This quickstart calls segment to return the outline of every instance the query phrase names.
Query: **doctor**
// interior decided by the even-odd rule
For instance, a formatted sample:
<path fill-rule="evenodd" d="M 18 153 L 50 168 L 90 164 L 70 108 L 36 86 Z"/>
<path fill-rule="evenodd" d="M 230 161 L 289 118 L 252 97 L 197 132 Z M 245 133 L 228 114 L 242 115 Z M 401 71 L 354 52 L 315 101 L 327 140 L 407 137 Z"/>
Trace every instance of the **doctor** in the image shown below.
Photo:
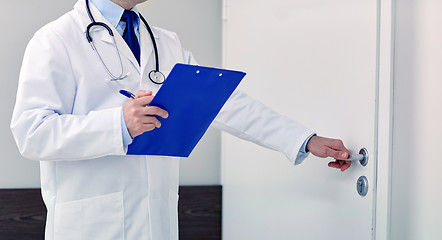
<path fill-rule="evenodd" d="M 73 10 L 39 30 L 29 43 L 24 56 L 11 128 L 20 151 L 24 157 L 40 161 L 42 195 L 47 208 L 46 239 L 76 240 L 81 239 L 125 239 L 134 240 L 151 239 L 155 240 L 178 239 L 177 203 L 178 197 L 178 171 L 179 159 L 159 156 L 126 156 L 127 147 L 135 136 L 162 126 L 157 118 L 168 118 L 168 113 L 163 109 L 146 106 L 161 86 L 156 80 L 162 80 L 156 71 L 160 71 L 166 76 L 176 63 L 197 64 L 189 52 L 183 50 L 175 33 L 153 27 L 150 35 L 149 28 L 140 18 L 135 5 L 147 0 L 79 0 Z M 340 159 L 328 164 L 345 171 L 351 163 L 341 159 L 347 159 L 349 153 L 340 140 L 319 137 L 295 122 L 270 110 L 238 90 L 231 97 L 214 122 L 214 126 L 242 138 L 281 152 L 294 164 L 300 164 L 310 152 L 316 156 Z M 117 92 L 121 89 L 126 89 L 137 93 L 134 99 L 127 100 Z M 153 69 L 153 81 L 149 78 Z M 89 27 L 92 22 L 100 23 Z"/>

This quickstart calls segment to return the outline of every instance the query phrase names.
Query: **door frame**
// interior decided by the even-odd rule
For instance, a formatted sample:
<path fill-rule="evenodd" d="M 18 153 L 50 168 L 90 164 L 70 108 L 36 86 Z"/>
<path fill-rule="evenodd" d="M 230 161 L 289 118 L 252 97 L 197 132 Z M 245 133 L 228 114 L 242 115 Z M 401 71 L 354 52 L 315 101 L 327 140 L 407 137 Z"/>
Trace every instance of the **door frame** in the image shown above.
<path fill-rule="evenodd" d="M 373 220 L 374 232 L 373 238 L 377 240 L 386 240 L 390 239 L 390 233 L 391 186 L 392 159 L 393 123 L 393 108 L 394 60 L 394 12 L 395 0 L 378 0 L 377 50 L 377 77 L 376 81 L 378 98 L 377 109 L 377 128 L 376 135 L 377 143 L 374 145 L 377 146 L 376 179 L 376 190 L 374 200 L 374 216 Z"/>

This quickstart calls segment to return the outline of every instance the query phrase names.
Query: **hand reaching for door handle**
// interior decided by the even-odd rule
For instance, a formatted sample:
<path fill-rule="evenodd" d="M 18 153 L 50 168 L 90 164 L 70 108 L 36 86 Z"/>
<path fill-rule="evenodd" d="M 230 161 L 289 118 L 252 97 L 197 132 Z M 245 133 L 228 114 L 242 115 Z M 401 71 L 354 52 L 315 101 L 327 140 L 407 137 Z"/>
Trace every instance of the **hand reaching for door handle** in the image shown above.
<path fill-rule="evenodd" d="M 307 142 L 307 150 L 311 152 L 314 155 L 318 157 L 325 158 L 330 157 L 335 158 L 335 161 L 329 163 L 328 166 L 334 168 L 340 169 L 342 172 L 348 169 L 351 165 L 351 161 L 344 161 L 350 156 L 350 152 L 346 148 L 341 140 L 337 139 L 332 139 L 318 136 L 314 136 Z"/>

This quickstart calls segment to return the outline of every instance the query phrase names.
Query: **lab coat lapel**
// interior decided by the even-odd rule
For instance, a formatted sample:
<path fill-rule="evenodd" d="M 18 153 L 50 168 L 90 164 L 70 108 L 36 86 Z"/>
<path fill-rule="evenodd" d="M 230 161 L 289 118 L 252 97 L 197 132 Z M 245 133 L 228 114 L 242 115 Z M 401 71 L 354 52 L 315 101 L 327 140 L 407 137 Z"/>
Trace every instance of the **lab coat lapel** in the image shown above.
<path fill-rule="evenodd" d="M 74 5 L 74 9 L 77 13 L 79 17 L 76 19 L 79 23 L 81 29 L 83 29 L 86 34 L 86 29 L 87 27 L 91 22 L 86 11 L 86 6 L 84 1 L 80 0 Z M 94 14 L 98 11 L 93 4 L 90 4 L 92 14 Z"/>
<path fill-rule="evenodd" d="M 116 29 L 112 27 L 114 32 L 117 34 L 114 34 L 115 41 L 121 54 L 122 54 L 122 57 L 126 57 L 132 64 L 139 74 L 140 72 L 140 68 L 138 62 L 135 57 L 132 51 L 121 35 L 119 34 L 118 33 Z M 104 38 L 103 41 L 106 41 Z"/>
<path fill-rule="evenodd" d="M 147 68 L 149 59 L 150 59 L 152 54 L 153 54 L 153 44 L 149 33 L 146 27 L 141 19 L 140 20 L 140 43 L 141 55 L 140 59 L 141 63 L 141 69 L 143 73 L 146 71 L 150 72 L 151 70 L 149 69 L 145 69 Z M 154 35 L 156 39 L 158 39 L 157 34 L 156 35 L 154 31 Z M 148 65 L 153 65 L 155 67 L 156 62 L 152 62 L 154 63 Z"/>

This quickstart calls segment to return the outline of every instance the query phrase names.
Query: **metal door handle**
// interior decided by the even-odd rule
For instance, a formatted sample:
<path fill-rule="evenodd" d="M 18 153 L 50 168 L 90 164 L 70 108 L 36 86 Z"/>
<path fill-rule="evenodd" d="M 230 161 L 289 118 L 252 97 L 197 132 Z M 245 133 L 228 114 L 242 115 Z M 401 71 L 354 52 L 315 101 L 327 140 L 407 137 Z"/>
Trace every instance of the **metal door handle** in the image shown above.
<path fill-rule="evenodd" d="M 368 162 L 368 158 L 369 158 L 368 152 L 366 148 L 362 148 L 359 152 L 359 154 L 350 154 L 349 158 L 345 160 L 348 161 L 359 161 L 362 166 L 366 166 Z"/>

